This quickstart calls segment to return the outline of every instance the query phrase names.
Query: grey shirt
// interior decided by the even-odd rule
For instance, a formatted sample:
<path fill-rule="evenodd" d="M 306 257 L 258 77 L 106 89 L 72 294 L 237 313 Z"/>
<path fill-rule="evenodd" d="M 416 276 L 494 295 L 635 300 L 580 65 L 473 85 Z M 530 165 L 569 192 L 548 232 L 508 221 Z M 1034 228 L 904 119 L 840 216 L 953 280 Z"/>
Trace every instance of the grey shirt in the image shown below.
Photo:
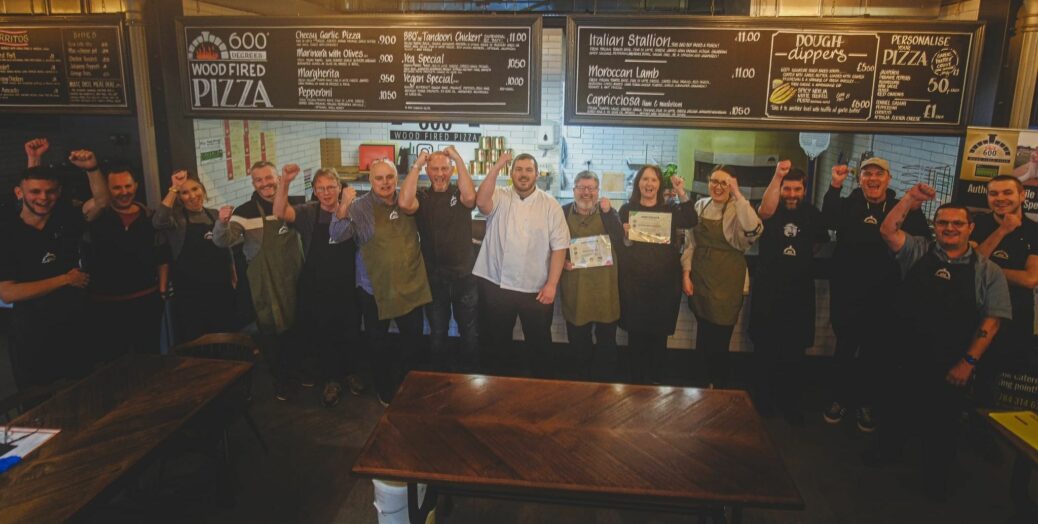
<path fill-rule="evenodd" d="M 942 262 L 950 264 L 969 264 L 976 256 L 975 287 L 975 295 L 978 309 L 983 316 L 1012 319 L 1012 312 L 1007 281 L 999 267 L 988 259 L 969 248 L 964 256 L 951 260 L 942 247 L 934 241 L 923 237 L 906 234 L 905 243 L 895 256 L 901 270 L 902 277 L 906 276 L 911 267 L 928 252 L 932 245 L 935 249 L 935 254 Z"/>

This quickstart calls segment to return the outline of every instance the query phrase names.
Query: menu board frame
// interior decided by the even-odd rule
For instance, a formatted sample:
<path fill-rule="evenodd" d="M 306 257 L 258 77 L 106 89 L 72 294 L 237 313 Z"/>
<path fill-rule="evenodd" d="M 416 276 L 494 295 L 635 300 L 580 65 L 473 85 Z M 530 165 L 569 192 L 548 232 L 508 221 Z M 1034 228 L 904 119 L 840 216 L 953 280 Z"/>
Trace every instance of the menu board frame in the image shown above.
<path fill-rule="evenodd" d="M 796 17 L 768 18 L 677 16 L 651 16 L 625 17 L 609 15 L 580 16 L 567 17 L 567 53 L 565 105 L 565 124 L 570 125 L 594 125 L 687 128 L 771 129 L 806 131 L 822 131 L 845 130 L 849 132 L 878 133 L 913 133 L 935 135 L 958 135 L 963 133 L 970 122 L 983 43 L 984 23 L 973 21 L 912 20 L 883 18 L 816 18 Z M 578 32 L 581 27 L 592 27 L 609 30 L 672 28 L 688 30 L 728 30 L 735 34 L 741 31 L 825 31 L 836 34 L 849 34 L 911 32 L 936 34 L 967 33 L 972 36 L 968 56 L 962 57 L 964 70 L 958 122 L 885 122 L 834 117 L 828 118 L 780 117 L 767 115 L 769 85 L 761 92 L 759 101 L 765 109 L 763 116 L 647 116 L 631 114 L 608 115 L 577 112 L 579 97 L 588 95 L 585 86 L 578 86 L 581 51 L 578 47 Z M 757 72 L 771 75 L 770 64 L 773 60 L 769 56 L 769 71 Z M 690 95 L 687 100 L 694 104 L 694 98 Z M 746 102 L 732 100 L 733 105 Z M 873 94 L 877 88 L 873 80 Z"/>
<path fill-rule="evenodd" d="M 185 114 L 197 118 L 212 118 L 288 120 L 443 122 L 480 124 L 539 124 L 541 119 L 541 44 L 543 21 L 539 15 L 405 14 L 387 14 L 383 15 L 348 15 L 324 17 L 302 17 L 289 19 L 244 17 L 177 17 L 176 22 L 177 48 Z M 527 106 L 525 112 L 496 112 L 490 111 L 472 112 L 392 111 L 373 109 L 353 109 L 341 110 L 285 108 L 264 109 L 246 108 L 203 108 L 192 105 L 191 75 L 189 75 L 186 36 L 189 29 L 241 29 L 256 32 L 264 29 L 349 28 L 379 27 L 401 29 L 426 29 L 442 27 L 473 27 L 496 28 L 513 26 L 528 28 L 530 32 L 529 53 L 526 83 L 528 87 Z"/>
<path fill-rule="evenodd" d="M 21 28 L 54 28 L 64 30 L 88 30 L 94 28 L 115 29 L 118 42 L 115 50 L 121 69 L 122 95 L 123 103 L 116 105 L 85 104 L 73 103 L 49 104 L 7 104 L 0 102 L 0 111 L 18 114 L 67 114 L 72 109 L 78 114 L 103 115 L 131 115 L 135 113 L 133 79 L 129 69 L 131 67 L 127 45 L 128 39 L 126 33 L 125 22 L 122 15 L 97 15 L 67 16 L 20 16 L 16 15 L 0 16 L 0 29 Z M 68 63 L 63 55 L 63 63 Z"/>

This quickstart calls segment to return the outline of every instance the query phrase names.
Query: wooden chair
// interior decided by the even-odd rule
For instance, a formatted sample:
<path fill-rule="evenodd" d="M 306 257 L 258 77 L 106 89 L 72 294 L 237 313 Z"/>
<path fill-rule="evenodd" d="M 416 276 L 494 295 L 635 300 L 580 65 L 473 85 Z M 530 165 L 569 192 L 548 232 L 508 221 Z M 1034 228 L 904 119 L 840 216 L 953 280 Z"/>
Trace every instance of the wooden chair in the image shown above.
<path fill-rule="evenodd" d="M 171 349 L 172 354 L 179 357 L 219 359 L 255 363 L 260 359 L 260 348 L 249 335 L 242 333 L 214 333 L 204 335 L 194 340 L 176 346 Z M 237 402 L 231 400 L 231 405 L 237 405 L 233 409 L 244 419 L 264 451 L 268 453 L 268 447 L 250 413 L 249 406 L 251 399 L 252 371 L 244 377 L 244 397 Z"/>

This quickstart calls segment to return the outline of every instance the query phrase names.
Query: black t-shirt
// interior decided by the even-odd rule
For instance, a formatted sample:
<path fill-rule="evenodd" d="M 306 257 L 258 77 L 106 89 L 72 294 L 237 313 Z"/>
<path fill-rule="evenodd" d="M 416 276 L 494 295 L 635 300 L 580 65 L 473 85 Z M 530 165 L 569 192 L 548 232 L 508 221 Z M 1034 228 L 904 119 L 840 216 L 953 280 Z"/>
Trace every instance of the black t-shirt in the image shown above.
<path fill-rule="evenodd" d="M 43 229 L 39 230 L 24 223 L 20 218 L 3 223 L 0 227 L 0 281 L 13 281 L 19 283 L 27 283 L 62 275 L 79 266 L 81 240 L 85 225 L 82 214 L 76 209 L 69 209 L 51 215 Z M 16 303 L 14 308 L 16 316 L 20 319 L 46 323 L 47 318 L 53 320 L 55 324 L 71 315 L 79 315 L 83 307 L 85 294 L 83 289 L 66 286 L 41 297 Z"/>
<path fill-rule="evenodd" d="M 1003 269 L 1025 270 L 1028 256 L 1038 255 L 1038 224 L 1024 216 L 1021 226 L 1003 238 L 989 258 Z M 991 213 L 984 213 L 976 215 L 974 219 L 975 228 L 970 238 L 978 244 L 982 243 L 1000 226 Z"/>
<path fill-rule="evenodd" d="M 460 190 L 454 185 L 450 185 L 445 192 L 436 192 L 426 187 L 418 191 L 419 208 L 416 217 L 420 235 L 422 251 L 428 274 L 445 278 L 458 278 L 470 275 L 475 259 L 472 241 L 472 208 L 464 205 L 461 201 Z"/>
<path fill-rule="evenodd" d="M 165 236 L 153 229 L 150 212 L 139 203 L 141 210 L 139 216 L 128 226 L 124 226 L 118 213 L 107 207 L 94 221 L 88 224 L 86 267 L 91 276 L 90 290 L 92 294 L 115 296 L 139 292 L 157 285 L 157 266 L 171 262 L 171 254 Z"/>
<path fill-rule="evenodd" d="M 756 273 L 758 277 L 774 277 L 786 279 L 810 279 L 811 275 L 815 244 L 829 242 L 829 236 L 820 212 L 812 205 L 803 203 L 793 210 L 788 210 L 782 202 L 771 217 L 763 221 L 764 229 L 758 242 L 759 253 Z"/>

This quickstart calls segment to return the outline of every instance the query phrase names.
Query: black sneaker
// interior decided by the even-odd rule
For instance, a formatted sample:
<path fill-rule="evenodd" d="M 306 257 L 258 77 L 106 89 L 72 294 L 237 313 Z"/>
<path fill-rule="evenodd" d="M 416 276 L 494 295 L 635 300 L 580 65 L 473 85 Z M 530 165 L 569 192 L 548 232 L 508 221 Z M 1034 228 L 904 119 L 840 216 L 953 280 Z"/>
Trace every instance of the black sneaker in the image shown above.
<path fill-rule="evenodd" d="M 321 405 L 327 408 L 331 408 L 335 406 L 339 403 L 343 388 L 337 381 L 329 381 L 324 384 L 321 399 Z"/>
<path fill-rule="evenodd" d="M 389 405 L 389 401 L 385 400 L 384 400 L 383 396 L 379 393 L 375 393 L 378 401 L 382 406 L 383 407 L 388 407 Z"/>
<path fill-rule="evenodd" d="M 876 428 L 876 424 L 872 413 L 872 409 L 868 407 L 861 407 L 857 409 L 857 425 L 859 430 L 865 433 L 872 433 Z"/>
<path fill-rule="evenodd" d="M 274 394 L 276 400 L 283 401 L 287 401 L 289 397 L 288 392 L 288 388 L 283 382 L 275 380 L 273 384 Z"/>
<path fill-rule="evenodd" d="M 316 384 L 316 382 L 312 375 L 304 371 L 299 373 L 299 378 L 301 387 L 306 388 L 313 388 Z"/>
<path fill-rule="evenodd" d="M 830 424 L 839 424 L 843 419 L 846 414 L 846 409 L 838 402 L 834 401 L 828 409 L 823 414 L 825 421 Z"/>
<path fill-rule="evenodd" d="M 351 394 L 355 396 L 360 396 L 366 389 L 366 388 L 362 380 L 358 375 L 354 374 L 349 374 L 346 379 L 347 386 Z"/>

